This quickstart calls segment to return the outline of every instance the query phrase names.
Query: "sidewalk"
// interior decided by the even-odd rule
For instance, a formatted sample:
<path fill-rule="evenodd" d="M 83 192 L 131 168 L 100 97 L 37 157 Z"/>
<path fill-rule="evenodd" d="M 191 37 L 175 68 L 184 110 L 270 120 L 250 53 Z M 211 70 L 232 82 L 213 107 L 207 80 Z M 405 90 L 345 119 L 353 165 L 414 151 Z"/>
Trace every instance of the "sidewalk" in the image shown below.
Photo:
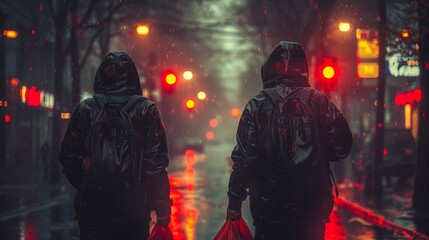
<path fill-rule="evenodd" d="M 412 200 L 413 190 L 410 186 L 399 191 L 395 191 L 391 188 L 383 187 L 383 206 L 379 209 L 375 208 L 371 202 L 366 199 L 364 193 L 364 188 L 362 184 L 354 183 L 343 183 L 338 185 L 340 196 L 335 199 L 335 204 L 340 207 L 377 226 L 402 235 L 407 237 L 409 239 L 429 239 L 428 233 L 429 231 L 429 224 L 418 224 L 414 216 L 414 213 L 412 207 Z"/>
<path fill-rule="evenodd" d="M 72 198 L 69 191 L 65 188 L 54 192 L 53 184 L 48 183 L 43 175 L 43 171 L 36 168 L 20 167 L 18 168 L 0 169 L 0 202 L 3 202 L 0 206 L 0 222 L 17 216 L 53 206 L 59 202 Z M 56 188 L 61 188 L 62 184 L 58 183 Z"/>

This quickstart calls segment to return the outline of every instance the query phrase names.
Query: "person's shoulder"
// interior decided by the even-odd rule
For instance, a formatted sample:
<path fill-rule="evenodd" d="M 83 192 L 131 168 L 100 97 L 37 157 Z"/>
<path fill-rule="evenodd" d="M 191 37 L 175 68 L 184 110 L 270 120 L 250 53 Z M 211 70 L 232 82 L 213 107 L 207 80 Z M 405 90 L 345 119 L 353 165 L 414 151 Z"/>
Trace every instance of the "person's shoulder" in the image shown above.
<path fill-rule="evenodd" d="M 78 110 L 82 111 L 87 110 L 91 110 L 96 104 L 94 98 L 95 97 L 89 97 L 91 98 L 87 98 L 79 102 L 78 106 Z"/>
<path fill-rule="evenodd" d="M 262 90 L 259 92 L 250 99 L 250 101 L 258 102 L 262 102 L 266 100 L 266 96 L 263 92 L 263 90 Z"/>
<path fill-rule="evenodd" d="M 264 106 L 266 106 L 268 100 L 266 96 L 263 92 L 263 90 L 260 91 L 260 92 L 255 95 L 247 102 L 245 110 L 247 110 L 251 113 L 259 111 L 257 112 L 259 112 L 264 109 Z"/>
<path fill-rule="evenodd" d="M 158 108 L 155 102 L 143 96 L 139 95 L 135 95 L 136 99 L 136 107 L 138 110 L 138 112 L 143 113 L 141 114 L 145 115 L 148 113 L 154 113 L 158 112 Z"/>
<path fill-rule="evenodd" d="M 138 106 L 143 107 L 156 107 L 156 106 L 155 102 L 143 96 L 138 95 L 134 95 L 139 98 L 137 98 L 137 102 Z"/>

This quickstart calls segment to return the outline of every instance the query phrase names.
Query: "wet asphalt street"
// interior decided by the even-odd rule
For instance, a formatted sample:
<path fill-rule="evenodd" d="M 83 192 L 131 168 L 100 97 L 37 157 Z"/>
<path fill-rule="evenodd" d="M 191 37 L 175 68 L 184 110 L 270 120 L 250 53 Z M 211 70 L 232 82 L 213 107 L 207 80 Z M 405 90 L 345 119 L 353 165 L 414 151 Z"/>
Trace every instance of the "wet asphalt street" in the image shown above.
<path fill-rule="evenodd" d="M 227 202 L 227 185 L 229 178 L 231 163 L 228 157 L 232 148 L 232 144 L 212 144 L 205 146 L 205 152 L 187 151 L 183 154 L 173 157 L 168 168 L 171 186 L 171 196 L 174 202 L 172 209 L 172 218 L 170 226 L 175 239 L 180 240 L 184 239 L 193 240 L 200 239 L 204 240 L 212 239 L 225 221 Z M 79 232 L 72 208 L 73 190 L 68 190 L 67 185 L 63 186 L 61 193 L 54 198 L 49 199 L 49 192 L 53 190 L 37 174 L 38 169 L 34 169 L 32 174 L 28 173 L 29 181 L 14 185 L 5 185 L 3 179 L 0 189 L 0 240 L 36 240 L 41 239 L 52 240 L 79 239 Z M 410 239 L 382 229 L 360 218 L 341 208 L 335 207 L 331 217 L 331 222 L 327 226 L 325 239 L 339 240 L 344 239 L 363 239 L 368 240 L 377 239 Z M 254 231 L 249 211 L 248 200 L 243 205 L 243 215 L 252 232 Z"/>

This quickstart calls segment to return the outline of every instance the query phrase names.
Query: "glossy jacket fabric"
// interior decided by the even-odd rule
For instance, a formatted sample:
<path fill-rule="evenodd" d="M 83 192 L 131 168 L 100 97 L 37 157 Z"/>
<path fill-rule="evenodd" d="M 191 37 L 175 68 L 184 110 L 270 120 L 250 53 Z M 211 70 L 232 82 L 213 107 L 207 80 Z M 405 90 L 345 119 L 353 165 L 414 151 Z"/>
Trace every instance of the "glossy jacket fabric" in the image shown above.
<path fill-rule="evenodd" d="M 329 101 L 328 97 L 309 86 L 307 75 L 308 75 L 306 58 L 302 48 L 298 43 L 282 41 L 272 51 L 261 69 L 261 73 L 264 89 L 274 89 L 283 99 L 294 91 L 300 99 L 304 96 L 312 95 L 310 103 L 315 112 L 319 127 L 320 137 L 317 142 L 321 145 L 312 150 L 318 149 L 317 158 L 312 168 L 308 168 L 307 177 L 320 177 L 321 193 L 328 192 L 311 198 L 314 193 L 309 193 L 307 202 L 294 203 L 293 211 L 284 211 L 283 207 L 291 204 L 280 199 L 276 196 L 288 194 L 296 196 L 298 191 L 306 191 L 307 187 L 303 182 L 293 182 L 295 192 L 278 193 L 284 189 L 285 181 L 293 179 L 273 166 L 272 162 L 281 162 L 280 155 L 279 143 L 272 133 L 276 125 L 273 112 L 277 107 L 262 91 L 252 98 L 247 104 L 242 114 L 239 124 L 236 137 L 237 144 L 233 150 L 231 157 L 234 164 L 229 183 L 229 208 L 233 210 L 241 210 L 241 204 L 249 193 L 252 215 L 255 222 L 262 221 L 274 221 L 279 222 L 296 221 L 298 217 L 300 221 L 315 220 L 328 221 L 333 202 L 332 187 L 329 172 L 329 162 L 337 161 L 346 157 L 350 150 L 352 143 L 352 135 L 346 121 L 334 104 Z M 272 209 L 263 209 L 263 206 L 272 206 Z"/>
<path fill-rule="evenodd" d="M 159 215 L 169 215 L 171 203 L 169 196 L 170 192 L 170 187 L 166 170 L 169 163 L 165 134 L 158 110 L 154 103 L 149 100 L 139 101 L 130 113 L 133 129 L 144 139 L 141 147 L 143 156 L 143 162 L 141 171 L 144 184 L 136 185 L 131 185 L 120 193 L 115 193 L 100 191 L 95 187 L 90 175 L 90 169 L 88 157 L 85 151 L 86 136 L 91 123 L 99 110 L 93 98 L 89 98 L 79 103 L 72 115 L 63 141 L 59 159 L 63 167 L 63 171 L 71 184 L 78 190 L 75 196 L 75 206 L 77 218 L 106 218 L 117 219 L 123 217 L 123 207 L 130 208 L 126 211 L 143 212 L 152 209 L 156 209 Z M 121 52 L 114 52 L 105 56 L 97 71 L 94 83 L 94 94 L 105 94 L 113 102 L 125 103 L 131 95 L 142 95 L 138 74 L 134 62 L 128 54 Z"/>

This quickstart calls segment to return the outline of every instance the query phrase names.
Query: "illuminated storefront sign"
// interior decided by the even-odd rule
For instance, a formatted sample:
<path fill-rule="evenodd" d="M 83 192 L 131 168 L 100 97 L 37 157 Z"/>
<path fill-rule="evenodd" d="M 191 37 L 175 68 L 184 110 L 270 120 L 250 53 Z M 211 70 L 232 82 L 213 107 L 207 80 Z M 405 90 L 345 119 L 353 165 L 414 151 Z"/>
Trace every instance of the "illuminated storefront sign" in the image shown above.
<path fill-rule="evenodd" d="M 374 62 L 361 62 L 363 63 L 358 63 L 358 77 L 361 78 L 378 78 L 379 74 L 379 67 L 378 63 Z"/>
<path fill-rule="evenodd" d="M 356 29 L 357 49 L 356 55 L 357 59 L 357 70 L 358 78 L 363 79 L 375 79 L 379 77 L 379 66 L 378 62 L 379 54 L 379 45 L 378 34 L 376 30 L 370 29 Z"/>
<path fill-rule="evenodd" d="M 361 59 L 377 59 L 379 55 L 379 44 L 377 36 L 378 35 L 376 31 L 368 29 L 357 29 L 356 31 L 357 47 L 357 57 Z"/>
<path fill-rule="evenodd" d="M 414 59 L 408 59 L 404 57 L 403 57 L 399 54 L 395 54 L 392 56 L 388 57 L 388 71 L 391 76 L 396 77 L 418 77 L 420 73 L 419 65 L 418 60 Z"/>
<path fill-rule="evenodd" d="M 26 86 L 22 86 L 20 89 L 20 98 L 22 102 L 30 106 L 38 107 L 42 107 L 50 109 L 52 109 L 54 105 L 54 95 L 51 93 L 41 90 L 37 90 L 34 86 L 30 88 Z"/>

